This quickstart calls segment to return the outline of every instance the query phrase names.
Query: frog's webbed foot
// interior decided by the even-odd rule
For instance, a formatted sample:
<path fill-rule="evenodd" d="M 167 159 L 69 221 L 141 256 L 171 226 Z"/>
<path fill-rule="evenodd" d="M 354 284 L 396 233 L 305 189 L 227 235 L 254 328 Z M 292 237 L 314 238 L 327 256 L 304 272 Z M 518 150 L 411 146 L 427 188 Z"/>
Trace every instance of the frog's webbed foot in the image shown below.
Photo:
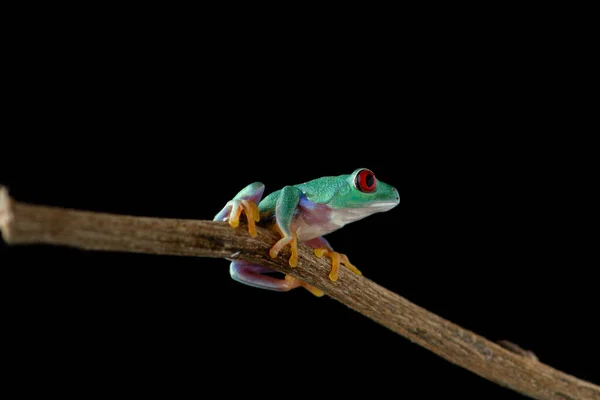
<path fill-rule="evenodd" d="M 326 248 L 318 248 L 314 249 L 314 253 L 320 258 L 324 256 L 331 258 L 332 262 L 332 268 L 330 272 L 329 277 L 331 281 L 337 281 L 339 272 L 340 265 L 343 264 L 347 268 L 353 272 L 358 275 L 362 275 L 361 271 L 358 270 L 355 266 L 351 264 L 346 255 L 330 250 Z"/>
<path fill-rule="evenodd" d="M 237 194 L 233 199 L 226 203 L 222 210 L 215 216 L 213 220 L 228 221 L 231 227 L 237 228 L 239 225 L 241 214 L 244 213 L 247 221 L 249 234 L 253 237 L 257 237 L 256 222 L 260 222 L 260 212 L 257 204 L 260 200 L 264 191 L 264 185 L 258 181 L 249 185 Z"/>
<path fill-rule="evenodd" d="M 277 242 L 272 247 L 269 252 L 270 258 L 276 258 L 281 250 L 287 245 L 289 244 L 291 248 L 291 254 L 289 262 L 290 267 L 296 267 L 298 262 L 297 245 L 297 236 L 295 232 L 292 232 L 291 235 L 285 235 Z"/>

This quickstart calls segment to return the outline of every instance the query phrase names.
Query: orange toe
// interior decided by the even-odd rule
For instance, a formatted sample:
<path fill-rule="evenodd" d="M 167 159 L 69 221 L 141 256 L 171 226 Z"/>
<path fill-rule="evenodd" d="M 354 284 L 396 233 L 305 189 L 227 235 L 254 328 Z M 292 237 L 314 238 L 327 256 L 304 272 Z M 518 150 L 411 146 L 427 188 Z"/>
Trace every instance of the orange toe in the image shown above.
<path fill-rule="evenodd" d="M 363 275 L 354 265 L 352 265 L 349 261 L 347 256 L 343 254 L 323 248 L 318 248 L 314 250 L 315 255 L 320 258 L 324 256 L 331 258 L 332 263 L 332 267 L 329 276 L 330 280 L 334 282 L 338 280 L 339 276 L 339 268 L 341 264 L 342 264 L 357 275 Z"/>

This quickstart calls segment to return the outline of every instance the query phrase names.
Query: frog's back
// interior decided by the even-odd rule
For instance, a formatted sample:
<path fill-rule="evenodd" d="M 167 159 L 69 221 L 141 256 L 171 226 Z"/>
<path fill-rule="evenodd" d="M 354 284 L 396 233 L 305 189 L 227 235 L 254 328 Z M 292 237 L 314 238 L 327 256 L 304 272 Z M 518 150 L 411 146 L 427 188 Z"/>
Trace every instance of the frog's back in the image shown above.
<path fill-rule="evenodd" d="M 264 217 L 268 217 L 274 213 L 277 201 L 281 192 L 281 189 L 271 193 L 265 197 L 260 202 L 258 206 L 261 214 L 261 218 L 262 220 L 264 215 Z"/>
<path fill-rule="evenodd" d="M 320 204 L 326 204 L 334 197 L 342 185 L 346 184 L 345 179 L 349 175 L 343 175 L 339 176 L 327 176 L 315 179 L 311 181 L 294 186 L 300 189 L 307 198 L 312 202 Z"/>
<path fill-rule="evenodd" d="M 301 184 L 291 185 L 301 191 L 303 196 L 313 203 L 322 204 L 328 203 L 333 197 L 345 180 L 344 179 L 349 175 L 344 175 L 340 176 L 328 176 L 315 179 Z M 261 213 L 261 219 L 270 217 L 274 214 L 277 202 L 282 190 L 280 189 L 271 193 L 262 200 L 259 205 L 259 209 Z"/>

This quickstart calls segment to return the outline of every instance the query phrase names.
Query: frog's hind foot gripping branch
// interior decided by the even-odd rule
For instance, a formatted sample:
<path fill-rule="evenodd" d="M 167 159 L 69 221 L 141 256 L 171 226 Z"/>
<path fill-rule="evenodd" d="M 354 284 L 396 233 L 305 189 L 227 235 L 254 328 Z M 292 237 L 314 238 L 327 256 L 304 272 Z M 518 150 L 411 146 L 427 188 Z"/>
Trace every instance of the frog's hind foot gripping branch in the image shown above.
<path fill-rule="evenodd" d="M 311 293 L 317 297 L 321 297 L 324 296 L 324 292 L 318 289 L 317 288 L 295 278 L 288 274 L 288 275 L 285 276 L 285 280 L 295 282 L 296 285 L 303 287 Z"/>
<path fill-rule="evenodd" d="M 330 280 L 334 282 L 338 280 L 339 268 L 341 264 L 353 272 L 358 275 L 362 275 L 361 271 L 356 268 L 353 264 L 351 264 L 347 256 L 343 254 L 324 248 L 318 248 L 314 250 L 315 255 L 320 258 L 324 256 L 331 258 L 332 262 L 332 268 L 329 275 Z"/>

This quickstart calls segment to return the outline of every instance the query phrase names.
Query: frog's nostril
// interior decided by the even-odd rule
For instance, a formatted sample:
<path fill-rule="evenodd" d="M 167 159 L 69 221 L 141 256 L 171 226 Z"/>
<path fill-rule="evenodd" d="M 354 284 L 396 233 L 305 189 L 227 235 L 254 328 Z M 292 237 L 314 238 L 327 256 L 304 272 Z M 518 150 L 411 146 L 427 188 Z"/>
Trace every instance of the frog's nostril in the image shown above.
<path fill-rule="evenodd" d="M 396 202 L 399 202 L 400 201 L 400 197 L 398 192 L 396 188 L 392 188 L 392 192 L 396 195 L 395 198 Z"/>

